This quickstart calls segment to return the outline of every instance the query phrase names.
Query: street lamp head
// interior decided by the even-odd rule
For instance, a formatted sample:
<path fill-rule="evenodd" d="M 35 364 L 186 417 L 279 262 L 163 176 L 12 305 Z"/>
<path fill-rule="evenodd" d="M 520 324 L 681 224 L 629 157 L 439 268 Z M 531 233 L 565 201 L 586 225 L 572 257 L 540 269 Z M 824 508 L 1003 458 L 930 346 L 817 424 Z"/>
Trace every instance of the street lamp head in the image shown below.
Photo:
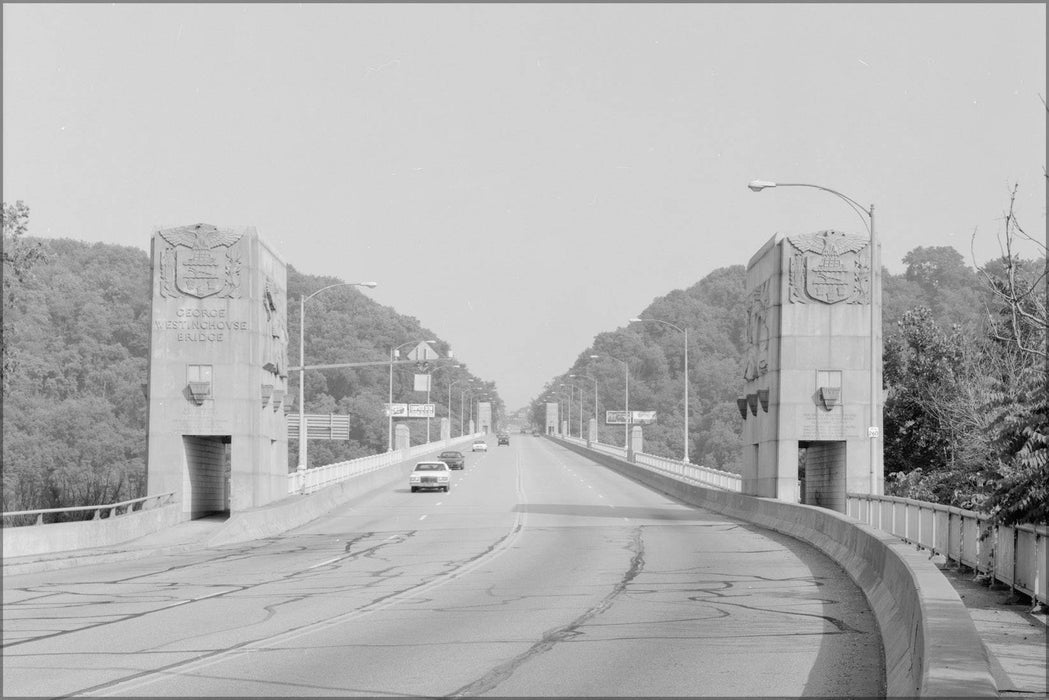
<path fill-rule="evenodd" d="M 361 283 L 356 283 L 355 287 L 356 286 L 360 286 L 370 288 L 374 288 L 378 286 L 377 282 L 359 282 Z"/>
<path fill-rule="evenodd" d="M 588 357 L 591 359 L 599 359 L 602 357 L 599 355 L 593 354 Z"/>
<path fill-rule="evenodd" d="M 766 188 L 773 188 L 777 186 L 777 183 L 769 181 L 759 180 L 753 180 L 748 184 L 748 188 L 755 192 L 758 192 Z"/>
<path fill-rule="evenodd" d="M 637 318 L 632 318 L 628 320 L 631 323 L 641 322 L 645 319 Z"/>

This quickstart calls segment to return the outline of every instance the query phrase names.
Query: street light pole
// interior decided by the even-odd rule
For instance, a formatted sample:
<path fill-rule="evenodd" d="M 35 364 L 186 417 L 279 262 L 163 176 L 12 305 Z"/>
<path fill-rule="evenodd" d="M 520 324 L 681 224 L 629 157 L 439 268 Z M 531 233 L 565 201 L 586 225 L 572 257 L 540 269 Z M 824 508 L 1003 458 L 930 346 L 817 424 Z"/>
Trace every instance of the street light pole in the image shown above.
<path fill-rule="evenodd" d="M 629 407 L 629 367 L 627 362 L 608 355 L 604 355 L 608 358 L 620 363 L 624 366 L 625 386 L 625 396 L 624 400 L 625 410 L 625 428 L 624 432 L 625 438 L 625 442 L 624 447 L 628 456 L 630 451 L 629 444 L 629 436 L 631 421 L 631 417 Z M 602 355 L 590 355 L 590 359 L 600 359 Z"/>
<path fill-rule="evenodd" d="M 579 438 L 583 439 L 583 412 L 582 393 L 582 389 L 571 383 L 563 383 L 562 386 L 568 386 L 569 390 L 570 402 L 573 390 L 578 389 L 580 393 L 579 410 Z M 571 419 L 570 413 L 571 408 L 569 411 L 569 424 Z M 576 375 L 568 375 L 572 377 Z"/>
<path fill-rule="evenodd" d="M 877 484 L 876 473 L 883 471 L 883 465 L 877 463 L 877 441 L 881 436 L 882 417 L 879 408 L 879 398 L 881 391 L 877 377 L 877 369 L 880 365 L 881 349 L 877 339 L 877 333 L 881 324 L 881 283 L 880 258 L 878 250 L 875 223 L 875 208 L 873 204 L 866 208 L 855 200 L 835 190 L 818 185 L 805 183 L 781 183 L 759 180 L 752 180 L 747 187 L 757 193 L 767 188 L 782 187 L 804 187 L 816 189 L 829 193 L 846 202 L 860 217 L 869 234 L 870 246 L 870 293 L 871 297 L 869 357 L 869 419 L 871 424 L 868 429 L 869 457 L 869 493 L 873 495 L 877 493 Z"/>
<path fill-rule="evenodd" d="M 632 318 L 629 322 L 653 322 L 663 324 L 676 330 L 684 334 L 684 430 L 683 459 L 684 463 L 689 463 L 689 374 L 688 351 L 688 328 L 682 328 L 672 323 L 658 319 L 652 319 Z"/>
<path fill-rule="evenodd" d="M 452 387 L 456 384 L 460 383 L 463 379 L 457 379 L 453 381 L 449 381 L 447 399 L 447 413 L 449 424 L 449 437 L 452 437 L 452 423 L 451 425 L 452 414 L 451 410 L 452 406 Z M 462 435 L 462 420 L 460 420 L 460 438 Z"/>
<path fill-rule="evenodd" d="M 464 435 L 464 398 L 466 393 L 470 393 L 472 399 L 472 390 L 464 387 L 461 391 L 460 396 L 460 436 Z"/>
<path fill-rule="evenodd" d="M 436 342 L 435 340 L 428 340 L 422 341 L 417 340 L 413 341 L 408 341 L 397 346 L 391 349 L 390 353 L 389 368 L 389 389 L 387 409 L 388 415 L 388 448 L 387 452 L 393 452 L 393 418 L 392 414 L 393 396 L 393 367 L 395 357 L 400 348 L 404 347 L 411 344 L 425 342 L 427 343 Z"/>
<path fill-rule="evenodd" d="M 594 385 L 594 398 L 593 419 L 598 422 L 598 383 L 596 379 L 588 375 L 582 375 L 570 374 L 569 376 L 573 378 L 583 378 L 592 381 Z"/>
<path fill-rule="evenodd" d="M 571 420 L 572 398 L 572 387 L 570 384 L 560 383 L 561 388 L 568 387 L 569 391 L 566 427 L 568 437 L 571 437 Z"/>
<path fill-rule="evenodd" d="M 430 386 L 433 373 L 441 369 L 450 368 L 452 369 L 461 367 L 457 364 L 455 365 L 446 365 L 433 368 L 428 374 L 429 375 L 427 383 L 427 403 L 429 406 L 430 400 Z M 448 417 L 449 423 L 449 438 L 451 435 L 451 428 L 450 401 L 451 381 L 449 387 L 449 395 L 448 399 L 449 409 L 449 413 Z M 430 443 L 430 419 L 428 415 L 427 420 L 427 443 Z"/>
<path fill-rule="evenodd" d="M 323 291 L 336 287 L 347 286 L 360 286 L 374 288 L 378 284 L 374 282 L 354 282 L 350 283 L 339 283 L 326 286 L 308 295 L 300 295 L 300 317 L 299 362 L 300 366 L 299 381 L 299 446 L 297 471 L 306 471 L 308 464 L 307 460 L 308 440 L 305 414 L 304 409 L 304 389 L 306 365 L 304 354 L 305 302 Z"/>

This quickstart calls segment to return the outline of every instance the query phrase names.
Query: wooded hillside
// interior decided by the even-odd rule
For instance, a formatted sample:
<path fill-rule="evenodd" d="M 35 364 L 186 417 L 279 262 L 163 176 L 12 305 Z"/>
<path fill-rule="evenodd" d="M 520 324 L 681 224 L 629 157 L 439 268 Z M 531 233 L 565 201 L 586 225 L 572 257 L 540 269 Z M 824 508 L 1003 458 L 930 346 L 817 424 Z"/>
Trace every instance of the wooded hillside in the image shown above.
<path fill-rule="evenodd" d="M 1025 261 L 1009 253 L 974 270 L 953 247 L 917 247 L 904 257 L 905 272 L 898 275 L 883 271 L 884 388 L 888 391 L 884 412 L 886 493 L 990 512 L 1008 522 L 1044 522 L 1049 511 L 1047 452 L 1047 414 L 1045 258 Z M 625 380 L 623 362 L 629 362 L 629 401 L 631 410 L 657 411 L 657 423 L 644 427 L 644 450 L 653 454 L 681 460 L 684 450 L 683 334 L 663 323 L 634 323 L 598 335 L 566 371 L 550 380 L 531 405 L 532 425 L 545 426 L 545 402 L 561 400 L 563 408 L 572 392 L 572 434 L 578 435 L 580 405 L 584 425 L 594 413 L 594 384 L 596 380 L 600 441 L 623 446 L 624 427 L 604 424 L 605 411 L 623 409 Z M 689 455 L 691 463 L 739 472 L 741 422 L 735 400 L 741 389 L 745 342 L 744 267 L 717 269 L 694 286 L 659 297 L 637 315 L 642 318 L 659 319 L 689 331 Z"/>
<path fill-rule="evenodd" d="M 149 254 L 141 249 L 60 239 L 34 239 L 27 236 L 28 208 L 4 204 L 4 282 L 3 511 L 109 503 L 144 495 L 147 367 L 151 295 Z M 392 348 L 408 341 L 427 340 L 444 356 L 450 344 L 418 321 L 370 299 L 353 287 L 331 289 L 307 301 L 306 354 L 308 365 L 388 360 Z M 383 409 L 389 394 L 389 366 L 309 371 L 306 380 L 306 412 L 347 414 L 352 418 L 350 441 L 310 441 L 309 462 L 313 467 L 386 450 L 388 422 Z M 474 397 L 487 396 L 492 402 L 495 422 L 505 413 L 495 385 L 473 376 L 463 361 L 455 360 L 460 367 L 435 370 L 430 396 L 439 417 L 431 422 L 432 439 L 439 438 L 439 419 L 448 414 L 448 382 L 455 382 L 452 393 L 452 433 L 460 433 L 460 390 L 472 385 Z M 289 363 L 298 366 L 299 297 L 343 280 L 304 274 L 288 268 Z M 394 369 L 394 401 L 424 403 L 427 394 L 413 391 L 414 364 Z M 425 420 L 410 420 L 413 445 L 426 440 Z M 290 464 L 297 464 L 297 441 L 289 442 Z M 291 373 L 289 392 L 297 398 L 297 372 Z M 464 414 L 468 423 L 471 396 L 468 392 Z"/>

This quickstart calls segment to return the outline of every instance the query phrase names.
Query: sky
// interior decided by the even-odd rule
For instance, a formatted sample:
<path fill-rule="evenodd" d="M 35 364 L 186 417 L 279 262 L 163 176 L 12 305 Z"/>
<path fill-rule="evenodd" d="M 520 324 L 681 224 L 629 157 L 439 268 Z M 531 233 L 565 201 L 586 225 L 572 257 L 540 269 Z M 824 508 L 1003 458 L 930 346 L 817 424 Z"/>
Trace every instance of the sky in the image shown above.
<path fill-rule="evenodd" d="M 1046 240 L 1046 4 L 1007 4 L 597 4 L 3 4 L 3 200 L 30 206 L 30 235 L 148 248 L 154 228 L 199 223 L 253 228 L 287 263 L 304 273 L 379 283 L 367 296 L 419 321 L 444 340 L 475 375 L 495 383 L 510 412 L 535 398 L 549 379 L 568 369 L 599 333 L 622 327 L 658 297 L 694 284 L 718 268 L 744 263 L 772 236 L 835 229 L 865 235 L 862 218 L 834 196 L 811 188 L 781 188 L 754 193 L 745 186 L 754 179 L 821 185 L 874 208 L 883 265 L 899 274 L 904 254 L 918 246 L 954 246 L 969 262 L 994 258 L 1012 186 L 1019 185 L 1015 211 L 1028 235 Z"/>

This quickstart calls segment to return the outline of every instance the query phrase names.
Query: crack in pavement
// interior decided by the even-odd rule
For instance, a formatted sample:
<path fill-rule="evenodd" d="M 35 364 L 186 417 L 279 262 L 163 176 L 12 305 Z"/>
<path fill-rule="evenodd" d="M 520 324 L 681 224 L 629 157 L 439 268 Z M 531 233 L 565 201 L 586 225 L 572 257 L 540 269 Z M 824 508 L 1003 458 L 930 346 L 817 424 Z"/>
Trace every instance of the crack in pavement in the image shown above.
<path fill-rule="evenodd" d="M 0 648 L 4 649 L 95 629 L 168 611 L 181 606 L 243 592 L 302 576 L 315 576 L 319 569 L 306 569 L 294 571 L 251 584 L 194 584 L 198 587 L 221 589 L 212 593 L 187 599 L 175 600 L 169 604 L 133 613 L 122 614 L 78 627 L 20 639 L 3 643 Z M 404 532 L 394 540 L 383 540 L 373 546 L 356 552 L 348 553 L 329 563 L 328 567 L 352 559 L 373 556 L 380 548 L 403 543 L 418 532 L 413 530 Z M 109 605 L 145 602 L 142 597 L 127 599 L 116 593 L 113 600 L 91 603 Z M 40 607 L 39 602 L 42 598 L 61 595 L 76 596 L 88 596 L 97 594 L 82 594 L 71 591 L 57 591 L 32 599 L 36 607 Z M 101 583 L 112 586 L 145 577 L 147 575 L 136 576 Z M 191 565 L 187 564 L 165 568 L 148 576 L 164 574 Z M 42 609 L 53 610 L 78 606 L 84 603 L 64 603 L 57 606 L 48 606 Z M 21 623 L 35 620 L 52 620 L 48 617 L 29 616 L 18 619 Z M 204 562 L 210 564 L 231 560 L 229 554 Z M 365 533 L 351 541 L 351 545 L 375 534 Z M 21 589 L 25 592 L 41 592 L 36 587 Z M 170 589 L 180 585 L 176 581 L 164 585 Z M 21 604 L 11 606 L 12 610 L 24 609 Z M 157 602 L 155 594 L 147 597 Z"/>
<path fill-rule="evenodd" d="M 379 596 L 368 603 L 334 617 L 317 622 L 309 623 L 261 638 L 246 640 L 224 648 L 211 650 L 193 657 L 78 690 L 73 693 L 57 697 L 65 698 L 106 691 L 110 692 L 133 691 L 144 684 L 135 681 L 148 683 L 151 678 L 166 676 L 177 669 L 181 675 L 195 673 L 225 659 L 247 653 L 254 653 L 300 637 L 342 624 L 372 612 L 383 609 L 410 597 L 414 597 L 463 576 L 485 561 L 487 557 L 496 555 L 508 550 L 524 528 L 524 519 L 519 513 L 511 529 L 478 554 L 463 561 L 457 570 L 438 574 L 436 578 Z M 395 544 L 392 540 L 382 544 Z"/>
<path fill-rule="evenodd" d="M 518 668 L 527 663 L 533 658 L 550 650 L 558 643 L 575 637 L 581 634 L 579 628 L 608 609 L 619 596 L 644 568 L 644 555 L 643 526 L 635 528 L 634 536 L 627 548 L 633 553 L 629 567 L 610 592 L 599 603 L 564 625 L 544 633 L 542 638 L 525 651 L 491 670 L 480 678 L 450 693 L 449 697 L 458 697 L 483 694 L 495 688 L 511 676 Z"/>

